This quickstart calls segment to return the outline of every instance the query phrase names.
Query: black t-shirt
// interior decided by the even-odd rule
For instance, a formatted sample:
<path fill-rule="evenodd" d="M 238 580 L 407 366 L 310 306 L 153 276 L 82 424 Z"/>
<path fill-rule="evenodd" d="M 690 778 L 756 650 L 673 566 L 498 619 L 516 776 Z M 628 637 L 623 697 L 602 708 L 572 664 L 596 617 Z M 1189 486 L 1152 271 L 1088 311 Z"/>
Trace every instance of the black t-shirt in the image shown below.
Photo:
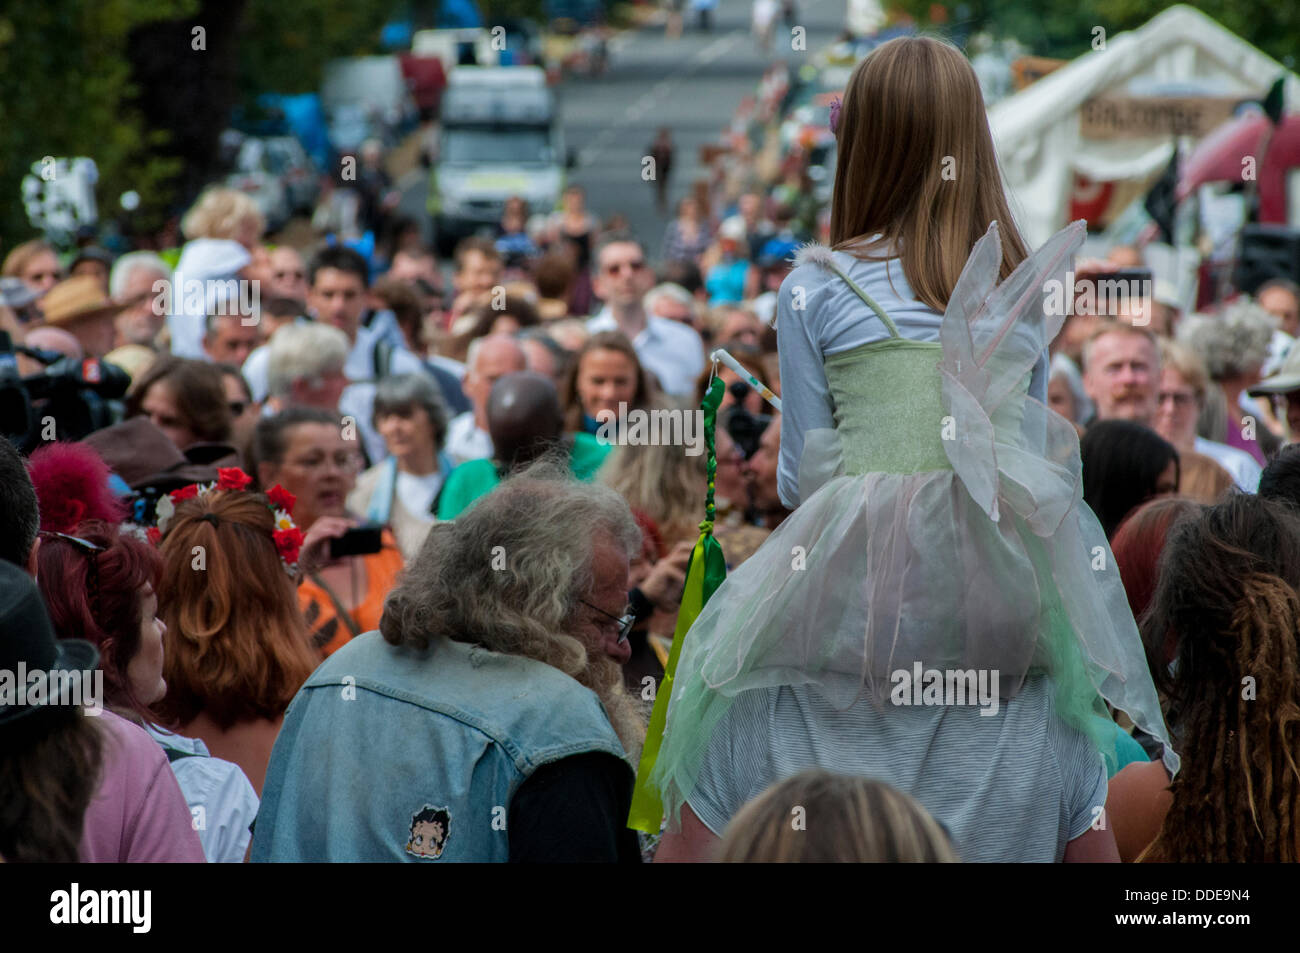
<path fill-rule="evenodd" d="M 510 803 L 507 824 L 510 862 L 532 863 L 583 862 L 608 863 L 640 863 L 641 857 L 636 833 L 626 826 L 632 798 L 634 779 L 628 763 L 610 754 L 595 752 L 568 757 L 538 768 L 520 787 Z"/>

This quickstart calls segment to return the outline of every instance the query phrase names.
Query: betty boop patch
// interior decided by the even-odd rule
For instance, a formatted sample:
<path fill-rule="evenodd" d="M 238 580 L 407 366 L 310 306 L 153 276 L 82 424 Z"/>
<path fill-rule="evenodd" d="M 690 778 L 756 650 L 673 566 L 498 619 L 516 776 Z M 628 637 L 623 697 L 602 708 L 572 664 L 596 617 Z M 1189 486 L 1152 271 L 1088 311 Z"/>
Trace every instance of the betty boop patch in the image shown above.
<path fill-rule="evenodd" d="M 450 830 L 450 816 L 448 807 L 436 807 L 426 804 L 411 820 L 406 852 L 422 859 L 437 859 L 441 857 L 448 842 Z"/>

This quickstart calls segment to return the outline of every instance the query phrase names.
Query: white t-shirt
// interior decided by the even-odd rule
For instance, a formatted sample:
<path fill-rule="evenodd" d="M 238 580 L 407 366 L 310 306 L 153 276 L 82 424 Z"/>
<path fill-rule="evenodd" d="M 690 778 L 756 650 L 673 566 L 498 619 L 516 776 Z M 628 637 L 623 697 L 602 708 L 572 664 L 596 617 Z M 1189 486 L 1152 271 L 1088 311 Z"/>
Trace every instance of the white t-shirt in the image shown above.
<path fill-rule="evenodd" d="M 981 714 L 980 706 L 894 706 L 886 699 L 880 711 L 864 700 L 841 712 L 809 685 L 742 692 L 715 731 L 706 752 L 696 788 L 687 800 L 697 817 L 719 837 L 739 808 L 774 784 L 810 767 L 878 780 L 914 797 L 945 827 L 959 856 L 966 862 L 1060 862 L 1067 843 L 1088 831 L 1107 798 L 1107 772 L 1101 756 L 1090 740 L 1054 716 L 1052 683 L 1044 677 L 1029 678 L 1017 698 L 1001 703 L 995 715 Z"/>
<path fill-rule="evenodd" d="M 416 517 L 431 522 L 434 516 L 430 511 L 433 502 L 443 482 L 442 474 L 436 470 L 431 474 L 419 476 L 399 471 L 396 480 L 396 495 L 407 512 Z"/>
<path fill-rule="evenodd" d="M 444 446 L 444 450 L 456 465 L 474 459 L 490 458 L 494 450 L 490 434 L 476 426 L 474 410 L 468 410 L 454 417 L 449 422 Z"/>

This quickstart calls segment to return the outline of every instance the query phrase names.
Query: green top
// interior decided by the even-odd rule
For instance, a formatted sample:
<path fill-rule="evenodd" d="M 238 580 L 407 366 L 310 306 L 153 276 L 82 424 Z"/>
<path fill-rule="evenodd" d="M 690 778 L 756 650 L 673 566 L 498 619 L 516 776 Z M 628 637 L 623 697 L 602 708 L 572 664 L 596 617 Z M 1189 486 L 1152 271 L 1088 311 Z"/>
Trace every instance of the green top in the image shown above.
<path fill-rule="evenodd" d="M 442 520 L 454 519 L 475 501 L 491 492 L 501 481 L 501 474 L 496 463 L 489 459 L 475 459 L 461 464 L 454 469 L 448 478 L 439 498 L 437 517 Z M 581 432 L 574 434 L 570 460 L 570 469 L 575 478 L 584 482 L 591 482 L 613 448 L 612 444 L 603 443 L 594 435 Z"/>

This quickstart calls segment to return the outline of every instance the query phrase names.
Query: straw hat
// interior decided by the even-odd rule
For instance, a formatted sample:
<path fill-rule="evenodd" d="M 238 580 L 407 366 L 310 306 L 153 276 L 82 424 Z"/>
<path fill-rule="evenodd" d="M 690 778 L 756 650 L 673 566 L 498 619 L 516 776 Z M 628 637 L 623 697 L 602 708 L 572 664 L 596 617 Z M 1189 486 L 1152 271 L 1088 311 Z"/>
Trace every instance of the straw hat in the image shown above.
<path fill-rule="evenodd" d="M 41 305 L 46 324 L 61 327 L 66 327 L 85 320 L 115 315 L 124 310 L 128 305 L 113 302 L 105 293 L 99 281 L 91 275 L 82 275 L 69 278 L 57 284 L 48 291 L 42 299 Z"/>

